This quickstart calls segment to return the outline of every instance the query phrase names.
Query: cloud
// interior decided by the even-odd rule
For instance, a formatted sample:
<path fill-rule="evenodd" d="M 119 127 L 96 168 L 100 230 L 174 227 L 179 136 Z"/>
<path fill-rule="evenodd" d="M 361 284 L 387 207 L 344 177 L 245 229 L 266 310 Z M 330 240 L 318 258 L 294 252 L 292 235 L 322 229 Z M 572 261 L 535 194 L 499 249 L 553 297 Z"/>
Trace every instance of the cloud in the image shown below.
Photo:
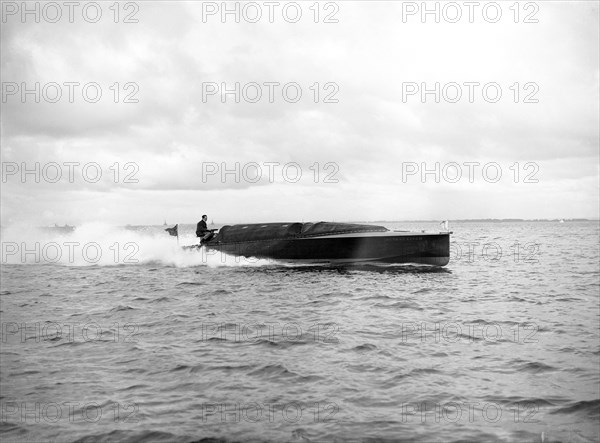
<path fill-rule="evenodd" d="M 522 23 L 527 12 L 521 3 L 518 24 L 507 5 L 499 23 L 488 23 L 477 10 L 472 24 L 465 17 L 457 24 L 403 15 L 404 3 L 339 3 L 339 12 L 319 4 L 319 23 L 306 3 L 299 23 L 288 23 L 277 10 L 272 24 L 265 14 L 259 24 L 203 14 L 203 3 L 158 3 L 138 3 L 137 23 L 116 22 L 106 3 L 101 21 L 91 24 L 77 16 L 73 23 L 24 22 L 12 15 L 2 27 L 3 88 L 16 85 L 19 91 L 2 102 L 2 162 L 32 168 L 35 164 L 96 163 L 104 174 L 96 183 L 84 179 L 31 182 L 17 174 L 3 177 L 2 224 L 27 219 L 75 223 L 101 219 L 119 223 L 153 223 L 167 212 L 188 221 L 197 218 L 198 202 L 217 212 L 222 220 L 242 218 L 272 220 L 353 218 L 356 212 L 367 212 L 381 218 L 446 218 L 449 211 L 454 218 L 496 217 L 598 217 L 598 172 L 599 66 L 598 4 L 539 3 L 538 23 Z M 407 162 L 430 167 L 455 162 L 499 163 L 504 176 L 498 183 L 438 180 L 403 181 L 402 171 Z M 270 163 L 301 165 L 302 179 L 292 183 L 278 171 L 277 179 L 248 180 L 237 172 L 223 177 L 220 169 Z M 521 169 L 529 162 L 537 164 L 540 183 L 528 189 L 510 181 L 516 161 Z M 96 102 L 82 95 L 84 84 L 98 84 L 103 96 Z M 495 104 L 483 92 L 485 85 L 498 85 L 503 96 Z M 334 165 L 337 183 L 323 183 L 328 163 Z M 20 98 L 23 82 L 31 90 L 38 82 L 40 104 L 32 93 Z M 61 86 L 62 99 L 49 104 L 54 90 L 52 84 Z M 219 165 L 219 172 L 206 178 L 207 165 Z M 67 82 L 78 82 L 71 104 Z M 136 168 L 135 183 L 122 182 Z M 339 23 L 322 23 L 333 12 Z M 423 89 L 434 90 L 438 82 L 440 92 L 422 95 Z M 462 97 L 454 104 L 451 99 L 459 90 Z M 408 83 L 419 90 L 410 96 Z"/>

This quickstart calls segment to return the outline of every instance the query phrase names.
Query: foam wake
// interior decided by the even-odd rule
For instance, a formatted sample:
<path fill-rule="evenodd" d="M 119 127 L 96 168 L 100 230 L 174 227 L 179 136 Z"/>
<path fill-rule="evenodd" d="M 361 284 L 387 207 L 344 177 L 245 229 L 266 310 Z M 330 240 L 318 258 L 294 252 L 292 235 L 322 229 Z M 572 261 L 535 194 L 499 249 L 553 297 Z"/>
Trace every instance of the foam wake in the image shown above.
<path fill-rule="evenodd" d="M 179 267 L 207 266 L 211 267 L 224 266 L 261 266 L 271 263 L 267 260 L 229 256 L 219 252 L 202 249 L 183 250 L 181 246 L 197 244 L 198 240 L 191 234 L 180 235 L 178 243 L 176 238 L 167 234 L 162 227 L 117 227 L 102 223 L 88 223 L 75 228 L 71 233 L 60 230 L 36 228 L 29 226 L 10 226 L 2 229 L 2 240 L 1 263 L 6 264 L 36 264 L 49 263 L 70 266 L 102 266 L 156 264 Z"/>

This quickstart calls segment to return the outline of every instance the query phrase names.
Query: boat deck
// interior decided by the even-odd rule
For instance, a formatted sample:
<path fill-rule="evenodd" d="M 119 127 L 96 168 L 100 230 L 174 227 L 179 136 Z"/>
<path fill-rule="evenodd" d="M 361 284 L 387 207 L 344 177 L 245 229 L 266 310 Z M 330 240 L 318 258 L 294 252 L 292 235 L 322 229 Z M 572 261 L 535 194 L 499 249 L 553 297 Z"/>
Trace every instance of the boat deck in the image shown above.
<path fill-rule="evenodd" d="M 454 233 L 445 231 L 441 232 L 429 232 L 423 231 L 419 232 L 415 231 L 388 231 L 384 232 L 359 232 L 351 233 L 329 234 L 323 234 L 311 236 L 302 236 L 295 238 L 299 240 L 303 239 L 326 238 L 345 238 L 368 237 L 393 237 L 416 236 L 426 236 L 449 235 Z"/>

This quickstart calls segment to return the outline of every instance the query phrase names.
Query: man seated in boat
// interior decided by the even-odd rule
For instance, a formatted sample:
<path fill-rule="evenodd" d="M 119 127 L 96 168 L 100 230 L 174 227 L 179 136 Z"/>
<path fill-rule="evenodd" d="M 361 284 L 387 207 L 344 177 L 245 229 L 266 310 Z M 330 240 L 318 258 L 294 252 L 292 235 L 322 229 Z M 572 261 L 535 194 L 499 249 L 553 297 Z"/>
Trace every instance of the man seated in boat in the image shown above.
<path fill-rule="evenodd" d="M 198 222 L 196 232 L 196 236 L 200 238 L 200 245 L 210 240 L 214 235 L 214 230 L 209 230 L 206 223 L 207 219 L 207 215 L 202 215 L 202 219 Z"/>

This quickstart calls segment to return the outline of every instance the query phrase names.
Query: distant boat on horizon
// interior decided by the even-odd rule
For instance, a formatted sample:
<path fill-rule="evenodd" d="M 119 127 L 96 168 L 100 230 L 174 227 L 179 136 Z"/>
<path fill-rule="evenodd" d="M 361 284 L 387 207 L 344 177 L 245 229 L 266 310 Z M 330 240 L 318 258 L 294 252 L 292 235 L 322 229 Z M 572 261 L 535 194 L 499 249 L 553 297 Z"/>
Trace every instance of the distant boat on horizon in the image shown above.
<path fill-rule="evenodd" d="M 54 226 L 46 227 L 40 227 L 42 230 L 50 232 L 72 232 L 75 230 L 75 226 L 71 226 L 67 224 L 63 226 L 59 226 L 59 225 L 55 223 Z"/>

